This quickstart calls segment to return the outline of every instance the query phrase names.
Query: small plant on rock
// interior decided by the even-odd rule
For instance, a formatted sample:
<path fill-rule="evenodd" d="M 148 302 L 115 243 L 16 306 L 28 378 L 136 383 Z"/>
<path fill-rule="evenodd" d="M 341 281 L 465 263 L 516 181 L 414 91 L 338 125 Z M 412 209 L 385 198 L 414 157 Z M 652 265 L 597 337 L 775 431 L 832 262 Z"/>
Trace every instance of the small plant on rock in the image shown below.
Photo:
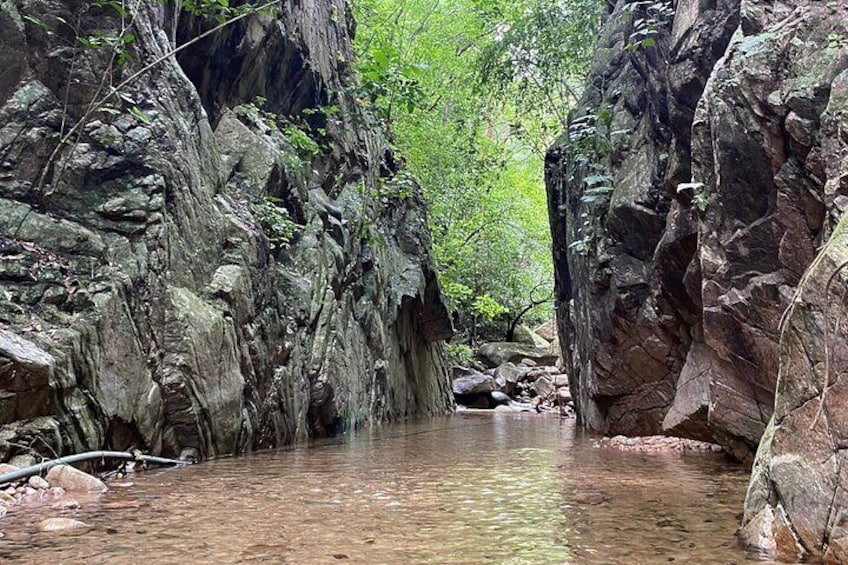
<path fill-rule="evenodd" d="M 288 211 L 282 204 L 282 200 L 272 197 L 266 197 L 265 199 L 252 205 L 252 211 L 259 225 L 271 244 L 271 249 L 287 249 L 294 237 L 302 227 L 293 221 Z"/>

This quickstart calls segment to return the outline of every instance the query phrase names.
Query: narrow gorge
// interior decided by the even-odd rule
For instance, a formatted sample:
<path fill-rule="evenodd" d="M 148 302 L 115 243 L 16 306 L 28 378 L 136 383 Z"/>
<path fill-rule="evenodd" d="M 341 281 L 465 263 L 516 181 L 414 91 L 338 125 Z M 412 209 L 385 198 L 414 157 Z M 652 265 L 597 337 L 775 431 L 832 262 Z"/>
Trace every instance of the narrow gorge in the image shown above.
<path fill-rule="evenodd" d="M 0 476 L 72 454 L 95 453 L 82 478 L 63 465 L 0 483 L 0 560 L 7 562 L 126 562 L 149 550 L 151 562 L 196 562 L 389 563 L 733 563 L 760 560 L 848 562 L 848 388 L 848 330 L 844 321 L 848 280 L 848 4 L 839 0 L 289 0 L 262 2 L 215 0 L 0 0 Z M 204 464 L 132 473 L 150 461 Z M 63 519 L 73 520 L 76 536 L 52 537 Z M 102 450 L 122 453 L 134 463 L 107 463 Z"/>

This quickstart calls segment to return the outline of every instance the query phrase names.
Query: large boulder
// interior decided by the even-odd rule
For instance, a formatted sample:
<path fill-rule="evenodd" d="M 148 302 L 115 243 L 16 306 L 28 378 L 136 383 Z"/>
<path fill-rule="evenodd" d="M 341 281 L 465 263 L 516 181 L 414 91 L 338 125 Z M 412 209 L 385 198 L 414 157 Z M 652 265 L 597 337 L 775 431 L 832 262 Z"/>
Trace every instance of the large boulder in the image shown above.
<path fill-rule="evenodd" d="M 455 396 L 464 396 L 486 394 L 496 390 L 497 388 L 495 380 L 492 376 L 476 372 L 471 374 L 453 379 L 452 384 L 452 390 Z"/>
<path fill-rule="evenodd" d="M 552 395 L 555 389 L 551 379 L 547 377 L 543 376 L 536 379 L 536 380 L 531 386 L 531 390 L 535 396 L 537 396 L 546 399 Z"/>
<path fill-rule="evenodd" d="M 47 481 L 51 487 L 56 487 L 61 488 L 68 492 L 91 492 L 100 493 L 105 492 L 109 489 L 100 479 L 68 465 L 57 465 L 49 470 L 46 476 Z"/>
<path fill-rule="evenodd" d="M 494 368 L 509 363 L 518 364 L 523 359 L 529 359 L 540 365 L 551 365 L 555 364 L 557 360 L 556 356 L 551 354 L 549 350 L 519 343 L 509 342 L 491 342 L 483 345 L 477 350 L 476 355 L 487 367 Z"/>
<path fill-rule="evenodd" d="M 546 349 L 550 348 L 550 341 L 542 337 L 526 326 L 524 325 L 518 325 L 515 329 L 513 335 L 513 341 L 519 343 L 532 346 L 538 348 Z"/>
<path fill-rule="evenodd" d="M 499 366 L 494 371 L 494 376 L 500 390 L 509 395 L 513 394 L 517 385 L 527 374 L 531 368 L 521 365 L 517 365 L 510 362 Z"/>
<path fill-rule="evenodd" d="M 547 341 L 552 343 L 558 340 L 557 331 L 556 319 L 551 319 L 532 329 L 533 332 Z"/>

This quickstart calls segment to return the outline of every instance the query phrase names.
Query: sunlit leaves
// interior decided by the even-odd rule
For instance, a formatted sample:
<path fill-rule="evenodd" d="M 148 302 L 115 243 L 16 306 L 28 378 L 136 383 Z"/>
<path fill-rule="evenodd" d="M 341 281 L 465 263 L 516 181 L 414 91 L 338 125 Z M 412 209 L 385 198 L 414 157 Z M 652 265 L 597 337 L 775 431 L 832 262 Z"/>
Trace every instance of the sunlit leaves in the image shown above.
<path fill-rule="evenodd" d="M 482 57 L 495 40 L 504 18 L 514 15 L 509 3 L 498 0 L 359 0 L 355 5 L 358 27 L 356 43 L 358 54 L 357 70 L 363 86 L 361 96 L 384 118 L 398 154 L 419 182 L 428 203 L 433 246 L 443 290 L 451 308 L 458 312 L 461 326 L 470 319 L 491 320 L 522 309 L 531 288 L 552 279 L 549 233 L 542 173 L 544 147 L 529 147 L 523 132 L 554 134 L 553 130 L 513 101 L 493 94 L 480 86 Z"/>

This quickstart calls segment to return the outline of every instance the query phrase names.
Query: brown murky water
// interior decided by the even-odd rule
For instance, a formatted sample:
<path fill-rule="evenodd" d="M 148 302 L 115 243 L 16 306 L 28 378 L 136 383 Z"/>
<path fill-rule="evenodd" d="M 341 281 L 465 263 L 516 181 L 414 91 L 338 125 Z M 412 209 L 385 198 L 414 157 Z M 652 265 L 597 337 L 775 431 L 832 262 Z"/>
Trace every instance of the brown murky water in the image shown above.
<path fill-rule="evenodd" d="M 64 514 L 48 505 L 10 512 L 0 523 L 0 562 L 53 563 L 273 563 L 461 564 L 744 563 L 754 559 L 738 545 L 734 534 L 747 480 L 746 470 L 715 455 L 647 455 L 592 448 L 591 440 L 569 422 L 527 414 L 459 414 L 453 417 L 378 428 L 338 441 L 287 451 L 269 452 L 182 469 L 150 472 L 135 477 L 132 488 L 116 489 L 77 510 L 63 513 L 88 523 L 93 529 L 77 537 L 35 533 L 37 520 Z"/>

